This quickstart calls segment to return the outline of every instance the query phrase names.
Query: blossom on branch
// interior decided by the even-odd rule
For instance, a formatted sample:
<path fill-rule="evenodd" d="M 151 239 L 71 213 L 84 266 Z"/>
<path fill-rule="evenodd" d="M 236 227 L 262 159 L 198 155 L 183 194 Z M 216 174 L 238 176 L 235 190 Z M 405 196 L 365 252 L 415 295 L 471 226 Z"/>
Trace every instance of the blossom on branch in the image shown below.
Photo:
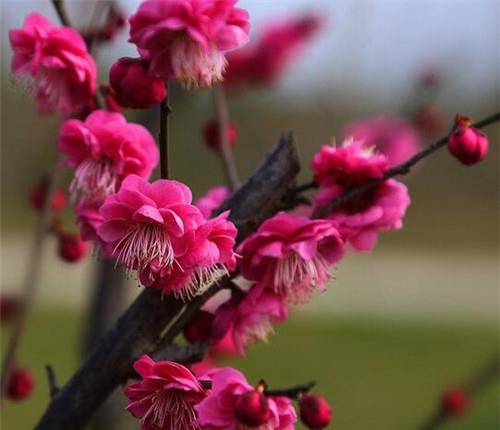
<path fill-rule="evenodd" d="M 84 41 L 78 32 L 68 27 L 56 27 L 45 17 L 37 13 L 32 13 L 26 17 L 22 28 L 10 30 L 9 35 L 12 48 L 14 53 L 11 68 L 14 77 L 24 83 L 33 93 L 39 111 L 46 113 L 56 112 L 61 115 L 69 115 L 80 112 L 92 106 L 96 88 L 97 69 L 94 61 L 88 52 Z"/>
<path fill-rule="evenodd" d="M 246 44 L 250 27 L 248 13 L 244 10 L 234 6 L 237 0 L 145 0 L 139 7 L 137 11 L 130 19 L 130 41 L 136 45 L 141 57 L 150 63 L 149 71 L 152 75 L 166 80 L 177 79 L 189 87 L 208 87 L 221 80 L 227 62 L 225 54 Z"/>
<path fill-rule="evenodd" d="M 110 195 L 117 191 L 122 181 L 130 174 L 134 174 L 144 178 L 149 178 L 158 161 L 158 150 L 154 138 L 145 128 L 137 124 L 127 122 L 123 115 L 102 110 L 92 112 L 84 121 L 73 119 L 68 120 L 61 126 L 58 142 L 58 146 L 61 152 L 66 155 L 66 161 L 69 166 L 75 169 L 75 174 L 70 186 L 70 191 L 73 200 L 86 205 L 100 204 Z"/>
<path fill-rule="evenodd" d="M 235 369 L 228 367 L 209 370 L 202 378 L 212 381 L 212 389 L 210 395 L 195 407 L 198 413 L 198 422 L 203 430 L 236 430 L 241 429 L 264 430 L 293 430 L 297 417 L 295 410 L 291 401 L 287 398 L 279 396 L 265 396 L 262 383 L 256 389 L 250 385 L 243 374 Z"/>
<path fill-rule="evenodd" d="M 487 155 L 489 147 L 488 138 L 479 130 L 471 126 L 472 122 L 471 118 L 457 115 L 454 128 L 448 139 L 448 148 L 451 154 L 460 161 L 463 165 L 468 166 L 472 165 L 482 160 Z"/>
<path fill-rule="evenodd" d="M 141 377 L 141 381 L 130 385 L 125 389 L 125 394 L 129 401 L 127 409 L 134 417 L 140 419 L 143 430 L 195 430 L 200 428 L 196 420 L 196 413 L 194 406 L 206 398 L 208 392 L 190 371 L 182 365 L 167 361 L 160 361 L 156 362 L 145 354 L 134 363 L 134 368 Z"/>
<path fill-rule="evenodd" d="M 263 223 L 256 232 L 247 238 L 238 249 L 238 253 L 242 256 L 240 266 L 242 275 L 247 279 L 264 284 L 286 301 L 294 303 L 307 301 L 315 290 L 321 291 L 325 289 L 326 282 L 331 276 L 330 270 L 343 256 L 344 243 L 336 223 L 329 220 L 314 220 L 281 212 Z"/>

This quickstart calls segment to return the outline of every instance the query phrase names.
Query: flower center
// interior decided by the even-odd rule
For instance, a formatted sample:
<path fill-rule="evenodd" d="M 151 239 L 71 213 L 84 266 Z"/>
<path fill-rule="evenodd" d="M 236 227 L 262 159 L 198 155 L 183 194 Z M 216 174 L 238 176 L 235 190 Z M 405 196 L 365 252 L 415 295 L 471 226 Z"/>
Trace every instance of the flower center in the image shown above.
<path fill-rule="evenodd" d="M 112 253 L 116 258 L 117 262 L 124 265 L 130 273 L 134 270 L 140 271 L 145 268 L 154 261 L 156 266 L 160 268 L 164 268 L 172 265 L 175 260 L 175 256 L 168 234 L 162 225 L 150 223 L 140 223 L 130 229 L 116 245 Z"/>
<path fill-rule="evenodd" d="M 80 163 L 76 168 L 74 177 L 69 188 L 73 201 L 80 200 L 80 203 L 84 203 L 88 204 L 95 203 L 100 204 L 110 195 L 117 191 L 118 179 L 114 171 L 111 160 L 106 159 L 96 160 L 89 158 Z"/>
<path fill-rule="evenodd" d="M 196 269 L 194 273 L 184 287 L 180 290 L 174 293 L 175 296 L 186 302 L 192 300 L 193 297 L 200 294 L 209 286 L 219 281 L 221 277 L 229 274 L 229 273 L 225 265 L 221 264 L 215 264 L 208 267 L 200 267 Z"/>
<path fill-rule="evenodd" d="M 196 421 L 196 414 L 193 407 L 185 400 L 180 392 L 173 390 L 166 391 L 164 390 L 159 390 L 153 396 L 151 400 L 152 403 L 150 408 L 142 418 L 142 423 L 151 426 L 152 429 L 163 430 L 169 430 L 173 429 L 184 430 L 199 430 L 200 428 Z"/>

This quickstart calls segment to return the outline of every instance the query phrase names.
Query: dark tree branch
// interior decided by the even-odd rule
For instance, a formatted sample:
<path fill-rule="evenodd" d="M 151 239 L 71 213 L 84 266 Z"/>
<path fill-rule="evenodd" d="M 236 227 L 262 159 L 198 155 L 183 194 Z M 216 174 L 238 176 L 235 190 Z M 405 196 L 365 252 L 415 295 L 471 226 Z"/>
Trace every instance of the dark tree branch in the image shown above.
<path fill-rule="evenodd" d="M 447 135 L 425 148 L 403 163 L 389 170 L 380 178 L 374 179 L 366 182 L 361 186 L 350 189 L 327 205 L 317 208 L 312 215 L 313 218 L 322 218 L 327 217 L 333 211 L 347 202 L 372 189 L 384 181 L 393 177 L 410 173 L 412 167 L 416 165 L 420 161 L 433 153 L 442 147 L 447 145 L 448 139 Z M 500 120 L 500 111 L 484 119 L 477 122 L 471 126 L 480 129 Z"/>
<path fill-rule="evenodd" d="M 500 376 L 500 356 L 496 353 L 492 359 L 491 359 L 483 366 L 467 381 L 463 383 L 462 388 L 469 397 L 475 396 L 488 385 Z M 439 406 L 429 417 L 425 419 L 419 429 L 422 430 L 434 430 L 448 421 L 451 417 Z"/>
<path fill-rule="evenodd" d="M 144 290 L 117 322 L 112 330 L 105 335 L 81 367 L 53 399 L 37 426 L 37 430 L 81 430 L 85 427 L 96 410 L 115 388 L 126 381 L 131 373 L 133 362 L 143 353 L 152 354 L 157 346 L 163 332 L 184 306 L 182 301 L 170 295 L 161 299 L 161 294 L 153 289 L 149 288 Z M 284 207 L 291 189 L 295 186 L 295 178 L 301 168 L 291 134 L 282 139 L 263 164 L 252 176 L 225 204 L 223 208 L 231 210 L 230 218 L 239 228 L 239 241 L 253 231 L 261 221 L 268 218 Z"/>
<path fill-rule="evenodd" d="M 52 398 L 58 393 L 59 389 L 58 385 L 57 384 L 55 373 L 51 365 L 46 365 L 46 370 L 49 388 L 49 393 L 51 398 Z"/>
<path fill-rule="evenodd" d="M 65 5 L 63 0 L 52 0 L 52 3 L 62 24 L 65 26 L 71 27 L 71 25 L 66 9 Z"/>
<path fill-rule="evenodd" d="M 169 105 L 168 83 L 166 83 L 167 89 L 167 94 L 164 100 L 160 104 L 160 124 L 159 139 L 160 157 L 161 179 L 168 179 L 169 177 L 169 117 L 172 111 Z"/>
<path fill-rule="evenodd" d="M 312 381 L 307 383 L 288 388 L 280 389 L 266 389 L 263 393 L 267 396 L 282 396 L 287 397 L 291 399 L 299 399 L 300 395 L 308 393 L 316 384 L 316 382 Z"/>

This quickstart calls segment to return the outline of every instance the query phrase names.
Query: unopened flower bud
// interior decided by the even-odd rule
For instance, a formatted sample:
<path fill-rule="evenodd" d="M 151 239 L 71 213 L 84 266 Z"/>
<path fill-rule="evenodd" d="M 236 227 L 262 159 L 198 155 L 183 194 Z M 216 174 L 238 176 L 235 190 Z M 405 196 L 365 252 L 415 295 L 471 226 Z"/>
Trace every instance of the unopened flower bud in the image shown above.
<path fill-rule="evenodd" d="M 16 316 L 20 307 L 19 299 L 15 296 L 6 294 L 2 294 L 0 297 L 0 321 L 3 323 L 8 323 L 12 321 Z"/>
<path fill-rule="evenodd" d="M 459 416 L 465 414 L 469 406 L 470 401 L 467 393 L 459 388 L 450 388 L 443 393 L 441 401 L 441 405 L 443 412 L 449 415 L 455 416 Z"/>
<path fill-rule="evenodd" d="M 192 317 L 185 326 L 183 332 L 184 336 L 188 342 L 205 341 L 209 339 L 211 335 L 212 327 L 214 316 L 212 313 L 202 310 L 200 310 Z"/>
<path fill-rule="evenodd" d="M 71 262 L 77 262 L 84 258 L 87 254 L 88 250 L 88 246 L 86 242 L 81 239 L 80 235 L 64 233 L 59 235 L 58 240 L 58 251 L 60 256 L 64 261 Z"/>
<path fill-rule="evenodd" d="M 39 211 L 43 209 L 47 195 L 47 190 L 48 186 L 47 179 L 43 178 L 30 192 L 30 198 L 33 208 Z M 65 206 L 67 201 L 66 194 L 62 188 L 56 188 L 53 193 L 52 198 L 51 207 L 52 211 L 57 212 L 61 211 Z"/>
<path fill-rule="evenodd" d="M 22 368 L 14 368 L 11 372 L 9 378 L 7 389 L 7 397 L 12 400 L 20 400 L 24 399 L 29 396 L 32 392 L 34 388 L 35 384 L 34 376 L 28 369 Z"/>
<path fill-rule="evenodd" d="M 121 106 L 137 109 L 143 109 L 148 108 L 162 101 L 168 95 L 164 80 L 148 75 L 148 63 L 141 59 L 136 59 L 127 57 L 123 57 L 116 61 L 110 69 L 110 84 L 115 93 L 116 99 Z"/>
<path fill-rule="evenodd" d="M 258 390 L 253 390 L 241 395 L 236 401 L 235 410 L 235 415 L 238 421 L 242 424 L 249 427 L 258 427 L 267 423 L 271 417 L 272 413 L 269 407 L 268 401 L 262 391 L 257 389 Z"/>
<path fill-rule="evenodd" d="M 217 151 L 220 145 L 220 129 L 218 121 L 214 120 L 209 122 L 204 126 L 203 133 L 206 144 L 211 148 Z M 226 130 L 228 143 L 232 146 L 236 143 L 237 137 L 237 126 L 233 121 L 229 121 Z"/>
<path fill-rule="evenodd" d="M 488 151 L 488 140 L 486 136 L 477 129 L 471 126 L 471 119 L 467 117 L 457 116 L 455 127 L 451 133 L 448 140 L 448 148 L 451 154 L 457 158 L 461 163 L 467 166 L 472 165 L 482 160 L 486 155 Z"/>
<path fill-rule="evenodd" d="M 322 429 L 327 427 L 330 423 L 332 414 L 331 409 L 327 401 L 324 397 L 316 395 L 304 395 L 299 399 L 300 416 L 303 423 L 310 429 Z"/>

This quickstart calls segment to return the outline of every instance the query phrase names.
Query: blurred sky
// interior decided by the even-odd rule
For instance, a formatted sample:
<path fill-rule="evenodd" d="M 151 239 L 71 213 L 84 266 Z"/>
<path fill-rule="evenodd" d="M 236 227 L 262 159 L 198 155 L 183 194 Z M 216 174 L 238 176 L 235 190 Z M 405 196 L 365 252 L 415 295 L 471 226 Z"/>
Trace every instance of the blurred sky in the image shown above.
<path fill-rule="evenodd" d="M 321 94 L 327 99 L 344 91 L 346 95 L 356 89 L 368 99 L 374 98 L 379 107 L 399 103 L 398 98 L 410 91 L 416 75 L 425 68 L 436 67 L 448 78 L 444 98 L 451 98 L 450 103 L 462 103 L 473 93 L 475 99 L 481 98 L 487 107 L 498 103 L 498 73 L 500 46 L 500 2 L 492 0 L 447 1 L 443 0 L 425 1 L 267 0 L 241 0 L 240 5 L 250 11 L 254 38 L 263 24 L 274 18 L 316 10 L 328 19 L 328 27 L 313 43 L 279 86 L 278 93 L 294 95 Z M 39 1 L 19 1 L 3 0 L 2 52 L 4 69 L 9 64 L 10 52 L 6 35 L 7 29 L 21 24 L 23 17 L 30 11 L 35 10 L 56 18 L 49 0 Z M 119 55 L 136 55 L 133 45 L 124 43 L 127 35 L 123 33 L 116 41 L 101 53 L 100 57 L 108 64 Z M 70 14 L 74 22 L 89 18 L 94 0 L 68 2 Z M 140 0 L 128 0 L 119 2 L 128 13 L 133 13 Z"/>

